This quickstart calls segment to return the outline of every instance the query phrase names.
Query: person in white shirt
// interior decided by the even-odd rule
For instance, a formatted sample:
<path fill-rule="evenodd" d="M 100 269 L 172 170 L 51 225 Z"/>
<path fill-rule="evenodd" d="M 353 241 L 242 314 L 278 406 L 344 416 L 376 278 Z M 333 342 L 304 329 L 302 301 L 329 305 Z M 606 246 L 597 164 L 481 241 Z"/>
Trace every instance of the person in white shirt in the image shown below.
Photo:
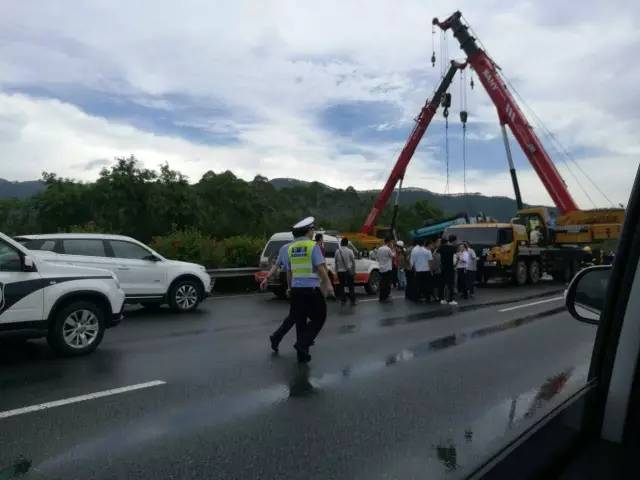
<path fill-rule="evenodd" d="M 541 228 L 542 227 L 538 226 L 534 228 L 536 229 L 532 229 L 530 233 L 530 244 L 533 245 L 538 245 L 541 241 L 543 236 L 542 233 Z"/>
<path fill-rule="evenodd" d="M 423 240 L 418 240 L 416 246 L 412 249 L 410 259 L 410 268 L 414 270 L 417 294 L 417 300 L 423 298 L 428 302 L 431 298 L 431 290 L 432 286 L 431 279 L 431 263 L 433 260 L 433 256 L 431 251 L 423 246 Z"/>
<path fill-rule="evenodd" d="M 384 245 L 378 248 L 377 255 L 377 260 L 379 264 L 379 269 L 381 277 L 381 280 L 379 292 L 379 301 L 385 303 L 390 301 L 389 294 L 390 296 L 392 276 L 393 260 L 395 253 L 392 248 L 392 239 L 388 237 L 384 240 Z"/>
<path fill-rule="evenodd" d="M 354 279 L 356 268 L 355 256 L 352 250 L 348 246 L 348 239 L 344 237 L 340 241 L 340 246 L 335 253 L 334 257 L 336 270 L 339 278 L 339 288 L 338 295 L 343 306 L 346 302 L 346 289 L 349 288 L 349 295 L 352 306 L 356 304 L 354 283 Z"/>
<path fill-rule="evenodd" d="M 475 291 L 475 284 L 477 273 L 477 255 L 475 251 L 468 242 L 464 242 L 465 249 L 468 254 L 468 261 L 466 273 L 467 275 L 466 282 L 467 280 L 467 290 L 470 297 L 473 298 Z"/>
<path fill-rule="evenodd" d="M 467 281 L 467 271 L 469 260 L 469 254 L 462 243 L 458 247 L 458 251 L 456 254 L 456 260 L 455 258 L 457 277 L 457 286 L 458 292 L 464 299 L 468 298 Z"/>

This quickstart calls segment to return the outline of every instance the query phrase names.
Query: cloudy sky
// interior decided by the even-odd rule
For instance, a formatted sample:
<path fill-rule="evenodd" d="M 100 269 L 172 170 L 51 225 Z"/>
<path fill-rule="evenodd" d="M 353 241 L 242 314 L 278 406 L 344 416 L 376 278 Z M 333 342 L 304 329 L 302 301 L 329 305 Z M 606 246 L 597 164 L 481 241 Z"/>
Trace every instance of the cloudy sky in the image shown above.
<path fill-rule="evenodd" d="M 196 182 L 204 172 L 230 170 L 247 180 L 258 174 L 320 181 L 338 187 L 381 188 L 423 104 L 438 83 L 441 67 L 429 64 L 432 47 L 431 18 L 448 16 L 455 5 L 449 1 L 204 1 L 41 1 L 1 0 L 0 39 L 0 177 L 15 180 L 38 179 L 43 170 L 90 181 L 117 156 L 133 154 L 150 168 L 166 161 Z M 485 0 L 456 3 L 490 53 L 530 107 L 573 156 L 574 164 L 548 142 L 549 151 L 581 207 L 608 206 L 608 202 L 582 174 L 587 172 L 612 201 L 625 203 L 640 159 L 640 66 L 636 59 L 640 38 L 640 2 L 574 2 Z M 474 91 L 468 89 L 467 191 L 513 196 L 495 111 L 477 81 Z M 440 113 L 427 133 L 408 170 L 405 184 L 441 192 L 445 190 L 444 124 Z M 458 120 L 461 86 L 458 78 L 452 87 L 453 103 L 449 132 L 451 192 L 462 192 L 461 126 Z M 525 201 L 550 203 L 548 195 L 514 142 L 515 157 Z M 449 56 L 463 58 L 457 44 L 448 38 Z M 440 34 L 436 34 L 436 54 L 440 57 Z"/>

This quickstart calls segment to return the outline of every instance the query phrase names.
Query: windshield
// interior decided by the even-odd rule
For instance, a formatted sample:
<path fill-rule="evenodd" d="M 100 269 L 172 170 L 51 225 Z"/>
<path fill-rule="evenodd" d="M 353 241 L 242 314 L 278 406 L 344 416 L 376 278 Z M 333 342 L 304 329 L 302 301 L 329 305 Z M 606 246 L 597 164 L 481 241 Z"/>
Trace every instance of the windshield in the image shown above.
<path fill-rule="evenodd" d="M 0 0 L 0 233 L 10 248 L 0 248 L 0 478 L 77 479 L 452 480 L 473 476 L 590 385 L 591 360 L 597 328 L 575 321 L 563 307 L 563 292 L 575 274 L 591 264 L 629 262 L 628 252 L 616 250 L 626 212 L 611 206 L 633 205 L 628 194 L 638 166 L 640 97 L 635 59 L 640 37 L 640 2 L 625 2 L 624 9 L 601 2 L 460 2 L 470 7 L 444 21 L 454 2 L 402 1 L 107 0 L 59 1 Z M 510 144 L 520 180 L 506 171 L 504 132 Z M 539 217 L 540 229 L 507 223 L 520 214 Z M 22 461 L 32 466 L 26 476 L 15 471 Z M 314 247 L 315 234 L 323 234 L 323 245 Z M 306 240 L 287 250 L 294 237 Z M 506 80 L 512 78 L 524 100 Z M 566 430 L 582 428 L 576 420 Z"/>
<path fill-rule="evenodd" d="M 452 234 L 456 236 L 459 242 L 468 242 L 472 244 L 487 245 L 495 245 L 498 241 L 498 229 L 491 227 L 466 227 L 462 228 L 452 228 L 448 229 L 444 232 L 444 236 L 448 238 Z"/>
<path fill-rule="evenodd" d="M 289 240 L 274 240 L 268 242 L 261 256 L 271 259 L 277 257 L 280 249 L 286 244 L 290 242 Z"/>

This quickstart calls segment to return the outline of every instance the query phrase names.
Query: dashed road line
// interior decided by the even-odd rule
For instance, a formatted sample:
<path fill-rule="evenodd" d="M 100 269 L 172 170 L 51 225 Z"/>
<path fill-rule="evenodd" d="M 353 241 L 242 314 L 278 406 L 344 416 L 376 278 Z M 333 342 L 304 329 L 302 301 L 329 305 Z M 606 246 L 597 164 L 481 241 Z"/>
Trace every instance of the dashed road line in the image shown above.
<path fill-rule="evenodd" d="M 502 309 L 497 310 L 500 312 L 506 312 L 514 310 L 528 307 L 537 305 L 551 302 L 561 300 L 563 300 L 564 296 L 558 296 L 560 297 L 555 297 L 551 298 L 528 303 Z"/>
<path fill-rule="evenodd" d="M 155 380 L 148 382 L 111 389 L 83 395 L 68 398 L 15 409 L 0 412 L 0 419 L 34 412 L 66 405 L 115 395 L 137 390 L 154 387 L 166 384 L 166 382 L 161 380 Z"/>

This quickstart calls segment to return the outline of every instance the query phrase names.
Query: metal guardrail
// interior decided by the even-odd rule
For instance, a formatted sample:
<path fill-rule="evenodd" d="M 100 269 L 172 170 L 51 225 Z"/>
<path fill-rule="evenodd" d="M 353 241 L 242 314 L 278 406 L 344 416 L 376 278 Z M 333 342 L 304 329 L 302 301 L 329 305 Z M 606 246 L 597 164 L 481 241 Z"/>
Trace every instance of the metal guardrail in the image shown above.
<path fill-rule="evenodd" d="M 211 269 L 207 269 L 207 273 L 211 276 L 212 279 L 227 278 L 241 277 L 248 276 L 252 276 L 263 269 L 256 267 L 243 267 L 241 268 L 229 268 Z"/>

